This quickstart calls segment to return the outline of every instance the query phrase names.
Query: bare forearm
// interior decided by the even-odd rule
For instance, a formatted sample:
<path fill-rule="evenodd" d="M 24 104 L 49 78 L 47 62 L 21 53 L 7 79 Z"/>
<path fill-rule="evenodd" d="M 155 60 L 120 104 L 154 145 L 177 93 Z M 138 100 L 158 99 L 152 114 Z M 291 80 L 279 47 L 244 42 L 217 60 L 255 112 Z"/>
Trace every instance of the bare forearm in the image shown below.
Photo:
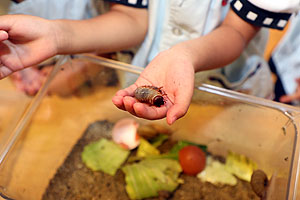
<path fill-rule="evenodd" d="M 243 20 L 235 17 L 235 13 L 230 13 L 221 26 L 210 33 L 202 37 L 184 42 L 175 46 L 174 45 L 174 50 L 181 51 L 181 53 L 184 53 L 189 56 L 191 60 L 196 72 L 206 70 L 222 67 L 230 63 L 240 56 L 240 55 L 249 42 L 255 35 L 259 29 L 245 22 L 239 20 Z"/>
<path fill-rule="evenodd" d="M 143 41 L 147 31 L 147 11 L 143 9 L 125 8 L 116 6 L 116 8 L 103 15 L 87 20 L 59 20 L 53 21 L 58 29 L 57 33 L 58 53 L 61 54 L 78 53 L 94 51 L 101 53 L 105 53 L 128 48 L 137 45 Z M 127 14 L 127 10 L 133 14 Z"/>
<path fill-rule="evenodd" d="M 187 47 L 189 50 L 192 57 L 193 64 L 195 67 L 195 71 L 209 70 L 210 69 L 218 68 L 230 63 L 238 57 L 246 46 L 246 43 L 242 37 L 237 33 L 229 27 L 221 27 L 210 34 L 206 36 L 193 40 L 186 42 Z M 218 38 L 217 40 L 214 38 Z"/>

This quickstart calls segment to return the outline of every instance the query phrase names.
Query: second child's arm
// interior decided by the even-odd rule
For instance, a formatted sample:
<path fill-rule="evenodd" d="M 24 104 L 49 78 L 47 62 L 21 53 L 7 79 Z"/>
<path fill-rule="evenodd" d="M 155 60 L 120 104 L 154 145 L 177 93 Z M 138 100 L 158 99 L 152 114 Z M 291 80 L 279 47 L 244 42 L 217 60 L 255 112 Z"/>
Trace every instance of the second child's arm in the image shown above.
<path fill-rule="evenodd" d="M 137 45 L 143 41 L 147 31 L 147 24 L 148 18 L 146 9 L 134 8 L 117 4 L 113 4 L 109 12 L 100 16 L 86 20 L 48 20 L 37 17 L 25 15 L 8 15 L 0 16 L 0 79 L 5 77 L 14 72 L 33 65 L 37 64 L 42 61 L 57 54 L 66 54 L 87 52 L 94 51 L 103 52 L 110 52 L 120 50 Z"/>
<path fill-rule="evenodd" d="M 57 37 L 58 39 L 58 54 L 85 52 L 98 50 L 98 52 L 103 53 L 129 48 L 139 44 L 143 41 L 147 31 L 148 25 L 148 20 L 147 9 L 140 9 L 118 4 L 114 4 L 108 13 L 99 16 L 88 20 L 59 20 L 52 22 L 58 25 Z"/>

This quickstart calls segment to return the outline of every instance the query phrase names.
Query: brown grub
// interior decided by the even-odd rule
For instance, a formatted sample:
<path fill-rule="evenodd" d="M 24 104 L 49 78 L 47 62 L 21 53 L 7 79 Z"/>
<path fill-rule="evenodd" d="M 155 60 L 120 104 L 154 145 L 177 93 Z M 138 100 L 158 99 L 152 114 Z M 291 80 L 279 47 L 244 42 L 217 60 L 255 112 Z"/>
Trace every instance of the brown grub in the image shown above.
<path fill-rule="evenodd" d="M 253 190 L 259 197 L 264 198 L 266 196 L 266 192 L 268 184 L 268 178 L 264 171 L 260 170 L 255 170 L 252 175 L 251 178 L 251 183 L 250 181 Z"/>
<path fill-rule="evenodd" d="M 149 105 L 153 105 L 157 107 L 159 107 L 165 104 L 164 96 L 166 95 L 164 91 L 163 92 L 162 87 L 148 86 L 141 86 L 137 88 L 134 93 L 136 99 L 141 102 L 144 103 L 148 103 Z"/>

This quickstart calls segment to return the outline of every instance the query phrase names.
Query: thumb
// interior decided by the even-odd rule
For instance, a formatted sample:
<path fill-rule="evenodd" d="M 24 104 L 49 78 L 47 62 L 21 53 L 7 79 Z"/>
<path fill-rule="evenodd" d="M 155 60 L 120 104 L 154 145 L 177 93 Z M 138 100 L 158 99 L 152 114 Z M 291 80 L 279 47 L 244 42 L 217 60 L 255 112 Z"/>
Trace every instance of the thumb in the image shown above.
<path fill-rule="evenodd" d="M 167 122 L 170 126 L 171 125 L 178 119 L 184 116 L 188 110 L 191 101 L 192 95 L 194 93 L 185 91 L 185 92 L 179 95 L 176 95 L 175 98 L 174 105 L 171 107 L 169 109 L 167 113 Z"/>
<path fill-rule="evenodd" d="M 186 113 L 188 109 L 188 106 L 187 105 L 175 104 L 168 110 L 167 115 L 167 122 L 170 126 L 171 125 L 178 119 L 184 116 Z"/>

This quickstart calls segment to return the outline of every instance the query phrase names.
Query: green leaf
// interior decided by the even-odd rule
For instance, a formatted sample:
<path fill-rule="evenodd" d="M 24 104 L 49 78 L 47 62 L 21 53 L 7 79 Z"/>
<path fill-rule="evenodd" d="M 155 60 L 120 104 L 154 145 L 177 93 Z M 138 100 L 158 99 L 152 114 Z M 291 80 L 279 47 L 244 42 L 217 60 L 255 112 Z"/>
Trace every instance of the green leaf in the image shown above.
<path fill-rule="evenodd" d="M 106 139 L 100 139 L 99 141 L 86 145 L 81 155 L 82 159 L 86 166 L 94 171 L 96 171 L 100 170 L 106 173 L 111 175 L 115 175 L 116 172 L 125 161 L 127 158 L 130 152 L 129 151 L 122 148 L 117 144 L 113 142 Z"/>
<path fill-rule="evenodd" d="M 197 146 L 203 150 L 205 152 L 207 152 L 207 147 L 205 145 L 201 145 L 186 141 L 178 141 L 172 148 L 169 152 L 170 153 L 162 154 L 161 157 L 166 158 L 168 158 L 178 160 L 178 154 L 180 150 L 186 146 L 191 145 Z"/>
<path fill-rule="evenodd" d="M 180 165 L 177 161 L 170 159 L 147 159 L 140 162 L 129 165 L 124 166 L 122 169 L 125 174 L 126 190 L 131 200 L 132 199 L 141 199 L 145 198 L 158 196 L 158 192 L 163 190 L 173 192 L 178 186 L 180 181 L 178 177 L 181 171 L 182 171 Z"/>

